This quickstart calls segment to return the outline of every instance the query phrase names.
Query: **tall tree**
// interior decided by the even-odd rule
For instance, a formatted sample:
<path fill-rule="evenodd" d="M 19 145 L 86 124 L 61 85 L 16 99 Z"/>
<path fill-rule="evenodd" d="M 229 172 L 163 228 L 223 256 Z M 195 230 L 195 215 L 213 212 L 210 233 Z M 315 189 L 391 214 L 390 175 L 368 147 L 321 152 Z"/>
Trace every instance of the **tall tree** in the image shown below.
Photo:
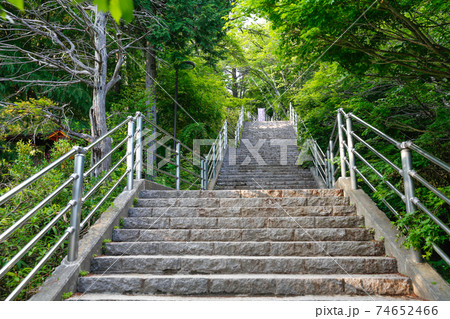
<path fill-rule="evenodd" d="M 149 91 L 153 118 L 156 119 L 156 90 L 157 62 L 159 57 L 175 67 L 181 62 L 193 54 L 200 55 L 210 63 L 214 63 L 222 52 L 218 50 L 217 44 L 225 35 L 224 27 L 226 17 L 231 9 L 231 2 L 227 0 L 188 0 L 181 2 L 177 0 L 136 0 L 137 11 L 144 14 L 136 14 L 137 34 L 147 33 L 145 46 L 146 66 L 146 87 Z"/>
<path fill-rule="evenodd" d="M 57 86 L 83 83 L 92 89 L 92 105 L 89 112 L 91 127 L 91 135 L 83 134 L 83 138 L 90 142 L 94 141 L 107 132 L 105 101 L 107 93 L 120 79 L 120 70 L 124 62 L 126 48 L 134 42 L 129 40 L 125 45 L 118 26 L 108 13 L 99 10 L 97 6 L 86 4 L 73 5 L 72 1 L 66 0 L 53 0 L 44 2 L 38 1 L 31 3 L 31 7 L 22 13 L 4 10 L 9 18 L 0 22 L 0 28 L 3 35 L 0 40 L 0 51 L 2 55 L 2 63 L 33 63 L 40 69 L 56 70 L 65 74 L 65 78 L 54 81 L 49 81 L 33 78 L 33 72 L 18 72 L 13 76 L 1 77 L 0 81 L 9 81 L 21 83 L 30 83 L 34 85 Z M 92 161 L 96 162 L 111 150 L 111 141 L 107 139 L 96 147 L 92 153 Z M 102 170 L 108 169 L 111 161 L 105 160 L 101 166 Z M 57 117 L 49 113 L 55 121 L 60 122 Z M 33 45 L 24 46 L 25 42 Z M 4 0 L 2 6 L 7 7 Z M 69 130 L 73 135 L 77 133 Z M 112 63 L 113 67 L 108 68 Z"/>
<path fill-rule="evenodd" d="M 281 40 L 285 55 L 298 63 L 315 61 L 329 46 L 330 48 L 322 58 L 335 61 L 353 72 L 389 76 L 412 78 L 421 78 L 429 81 L 433 79 L 441 80 L 450 78 L 450 55 L 448 26 L 450 22 L 450 5 L 448 1 L 434 0 L 375 0 L 341 1 L 329 0 L 324 1 L 294 0 L 242 0 L 242 7 L 266 17 L 282 34 Z"/>

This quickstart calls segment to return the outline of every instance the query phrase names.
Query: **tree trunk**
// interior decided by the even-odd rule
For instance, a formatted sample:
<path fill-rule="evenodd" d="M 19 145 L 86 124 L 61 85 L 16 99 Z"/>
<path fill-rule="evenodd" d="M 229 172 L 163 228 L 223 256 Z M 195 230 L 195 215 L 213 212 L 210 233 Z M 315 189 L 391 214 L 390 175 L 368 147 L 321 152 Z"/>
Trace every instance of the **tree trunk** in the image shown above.
<path fill-rule="evenodd" d="M 95 58 L 95 69 L 93 95 L 93 99 L 92 106 L 90 110 L 91 134 L 95 140 L 107 133 L 106 112 L 105 106 L 106 102 L 107 87 L 107 58 L 106 35 L 106 13 L 100 11 L 96 11 L 94 24 L 96 27 L 96 32 L 94 32 Z M 111 139 L 107 138 L 93 149 L 91 157 L 92 164 L 96 163 L 100 159 L 111 150 Z M 95 173 L 96 175 L 101 171 L 109 170 L 111 163 L 110 157 L 103 162 Z"/>

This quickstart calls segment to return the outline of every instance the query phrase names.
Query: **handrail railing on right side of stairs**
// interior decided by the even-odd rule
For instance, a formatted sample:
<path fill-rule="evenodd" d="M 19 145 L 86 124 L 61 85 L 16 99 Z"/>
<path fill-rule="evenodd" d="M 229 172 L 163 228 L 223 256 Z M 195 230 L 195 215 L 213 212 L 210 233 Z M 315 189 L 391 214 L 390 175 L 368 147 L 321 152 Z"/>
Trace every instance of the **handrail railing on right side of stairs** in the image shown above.
<path fill-rule="evenodd" d="M 423 150 L 411 141 L 399 142 L 394 139 L 352 113 L 345 113 L 343 109 L 338 109 L 336 120 L 329 141 L 327 150 L 323 152 L 316 140 L 311 138 L 308 146 L 313 156 L 313 163 L 317 175 L 321 177 L 328 188 L 334 187 L 339 168 L 344 179 L 349 171 L 351 189 L 357 189 L 357 175 L 373 192 L 377 192 L 376 188 L 362 172 L 360 166 L 356 164 L 356 159 L 374 172 L 378 182 L 384 183 L 388 188 L 404 202 L 404 208 L 407 214 L 413 214 L 419 210 L 424 213 L 447 234 L 450 235 L 450 227 L 432 212 L 417 196 L 415 181 L 427 189 L 444 202 L 444 205 L 450 205 L 450 198 L 414 170 L 412 158 L 412 152 L 429 161 L 450 174 L 450 165 Z M 397 166 L 394 162 L 373 147 L 353 130 L 353 124 L 361 125 L 368 131 L 372 132 L 398 149 L 401 161 L 401 167 Z M 360 145 L 370 151 L 371 154 L 377 157 L 388 165 L 399 174 L 403 185 L 403 192 L 400 190 L 379 171 L 358 151 Z M 300 118 L 294 108 L 290 104 L 290 120 L 297 132 Z M 442 248 L 432 243 L 433 250 L 450 266 L 450 258 Z M 402 218 L 402 214 L 391 205 L 385 197 L 380 199 L 397 218 Z M 339 163 L 335 169 L 335 162 Z"/>

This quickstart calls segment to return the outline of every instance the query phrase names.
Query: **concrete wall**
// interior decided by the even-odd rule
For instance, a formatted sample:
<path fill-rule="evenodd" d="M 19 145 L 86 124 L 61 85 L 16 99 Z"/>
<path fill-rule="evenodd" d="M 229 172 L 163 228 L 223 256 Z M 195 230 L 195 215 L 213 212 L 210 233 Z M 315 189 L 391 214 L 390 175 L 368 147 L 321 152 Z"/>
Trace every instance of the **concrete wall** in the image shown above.
<path fill-rule="evenodd" d="M 413 284 L 414 293 L 420 297 L 427 300 L 450 300 L 450 285 L 427 263 L 423 262 L 418 252 L 413 250 L 407 250 L 401 245 L 404 240 L 404 236 L 399 236 L 399 231 L 395 229 L 387 217 L 363 190 L 352 190 L 350 184 L 350 178 L 340 178 L 334 187 L 344 189 L 344 195 L 350 197 L 351 203 L 356 205 L 358 215 L 364 216 L 366 225 L 375 229 L 375 239 L 384 238 L 386 254 L 396 258 L 398 264 L 399 272 L 410 277 Z"/>
<path fill-rule="evenodd" d="M 102 244 L 104 239 L 111 239 L 114 227 L 119 225 L 121 219 L 127 216 L 129 208 L 133 205 L 133 201 L 138 196 L 140 191 L 152 189 L 164 190 L 170 188 L 145 180 L 135 181 L 133 190 L 129 191 L 124 191 L 114 200 L 112 205 L 108 208 L 88 231 L 87 233 L 80 241 L 78 253 L 79 259 L 75 262 L 69 263 L 65 257 L 60 266 L 58 266 L 50 277 L 48 277 L 37 293 L 29 300 L 34 301 L 50 301 L 61 300 L 64 293 L 76 291 L 76 286 L 80 271 L 90 272 L 90 263 L 93 255 L 101 255 Z"/>

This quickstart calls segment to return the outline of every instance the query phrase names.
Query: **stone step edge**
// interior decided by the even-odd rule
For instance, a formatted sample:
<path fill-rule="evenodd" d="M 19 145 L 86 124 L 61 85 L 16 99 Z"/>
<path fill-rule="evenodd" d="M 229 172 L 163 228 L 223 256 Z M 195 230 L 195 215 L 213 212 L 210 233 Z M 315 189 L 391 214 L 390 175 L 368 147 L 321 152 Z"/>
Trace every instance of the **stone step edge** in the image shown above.
<path fill-rule="evenodd" d="M 412 289 L 411 278 L 398 274 L 378 274 L 332 275 L 322 274 L 318 275 L 304 274 L 239 274 L 183 275 L 179 274 L 169 275 L 133 274 L 117 274 L 89 275 L 78 278 L 78 292 L 101 292 L 112 291 L 133 294 L 145 293 L 150 294 L 210 295 L 221 294 L 270 295 L 329 295 L 333 294 L 348 295 L 369 295 L 373 294 L 388 295 L 412 295 Z"/>
<path fill-rule="evenodd" d="M 381 260 L 395 260 L 395 257 L 383 256 L 259 256 L 237 255 L 101 255 L 93 258 L 96 259 L 134 259 L 168 259 L 172 258 L 179 259 L 196 259 L 200 260 L 205 259 L 238 259 L 254 260 L 265 259 L 278 260 L 282 259 L 293 260 L 347 260 L 358 259 Z"/>
<path fill-rule="evenodd" d="M 298 188 L 294 189 L 282 189 L 250 190 L 188 190 L 184 191 L 170 190 L 149 190 L 141 191 L 140 194 L 143 198 L 146 193 L 151 193 L 156 194 L 160 193 L 165 194 L 179 194 L 186 195 L 182 198 L 205 198 L 203 197 L 186 197 L 193 194 L 199 194 L 200 196 L 204 194 L 214 198 L 215 193 L 222 194 L 227 192 L 239 194 L 239 197 L 235 196 L 223 198 L 269 198 L 273 197 L 276 198 L 284 197 L 284 195 L 290 195 L 285 198 L 306 197 L 344 197 L 344 193 L 343 189 L 319 189 L 321 188 L 309 189 Z M 331 193 L 334 195 L 328 196 L 320 196 L 309 194 L 311 193 Z M 259 195 L 266 195 L 264 196 L 249 196 L 253 193 L 257 193 Z M 304 196 L 298 196 L 300 192 L 305 192 Z M 172 198 L 170 197 L 151 197 L 154 198 Z M 292 196 L 293 193 L 297 193 L 296 196 Z"/>
<path fill-rule="evenodd" d="M 351 296 L 339 295 L 316 295 L 294 296 L 277 297 L 261 296 L 247 296 L 243 295 L 239 296 L 224 295 L 202 296 L 162 295 L 144 295 L 142 294 L 130 295 L 111 293 L 75 293 L 68 299 L 66 301 L 145 301 L 226 301 L 281 301 L 343 301 L 416 301 L 419 299 L 414 296 L 385 296 L 381 295 L 361 296 L 355 295 Z"/>

